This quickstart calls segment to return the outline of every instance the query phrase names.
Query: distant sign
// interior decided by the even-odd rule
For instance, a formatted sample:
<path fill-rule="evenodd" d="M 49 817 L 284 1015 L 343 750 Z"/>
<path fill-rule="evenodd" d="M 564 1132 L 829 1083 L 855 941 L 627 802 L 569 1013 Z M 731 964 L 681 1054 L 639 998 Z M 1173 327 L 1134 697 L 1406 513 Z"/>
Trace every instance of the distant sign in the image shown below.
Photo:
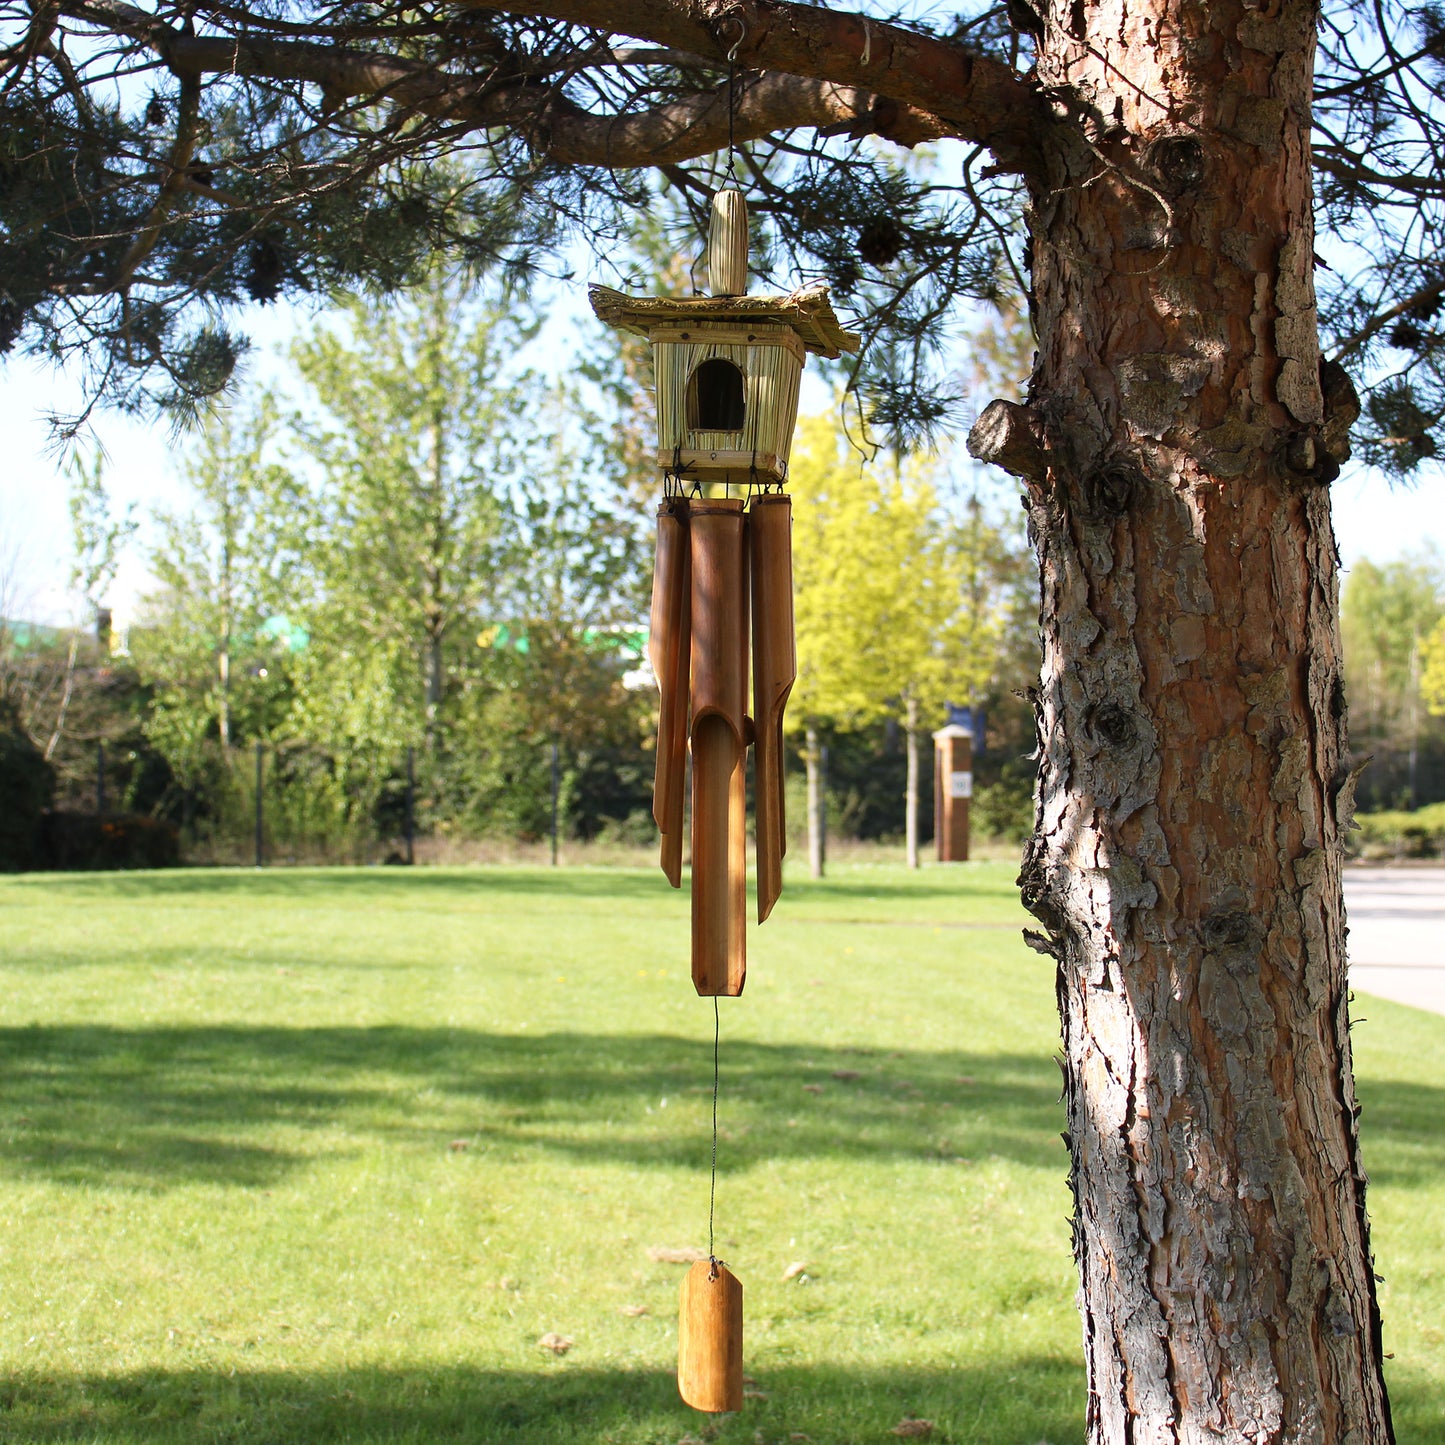
<path fill-rule="evenodd" d="M 966 799 L 971 798 L 973 780 L 971 771 L 955 771 L 950 773 L 950 797 L 956 799 Z"/>

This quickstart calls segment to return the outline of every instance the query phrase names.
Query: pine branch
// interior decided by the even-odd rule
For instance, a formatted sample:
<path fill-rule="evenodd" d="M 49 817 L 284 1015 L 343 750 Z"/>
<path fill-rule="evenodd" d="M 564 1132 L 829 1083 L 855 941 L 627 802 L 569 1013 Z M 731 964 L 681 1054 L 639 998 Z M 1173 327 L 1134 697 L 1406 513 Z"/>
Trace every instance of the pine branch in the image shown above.
<path fill-rule="evenodd" d="M 1002 169 L 1022 169 L 1035 150 L 1045 114 L 1035 91 L 998 61 L 971 55 L 960 46 L 859 17 L 788 4 L 769 4 L 729 13 L 719 30 L 742 24 L 737 63 L 766 73 L 746 89 L 739 103 L 735 134 L 740 142 L 799 127 L 836 128 L 834 133 L 877 134 L 904 145 L 955 134 L 991 146 Z M 64 0 L 63 14 L 151 47 L 177 75 L 230 74 L 316 84 L 331 104 L 353 97 L 375 97 L 434 118 L 522 128 L 551 160 L 621 169 L 690 159 L 717 149 L 726 136 L 725 91 L 704 90 L 650 111 L 599 116 L 559 94 L 503 80 L 495 69 L 482 76 L 460 75 L 424 61 L 343 46 L 238 33 L 232 36 L 186 34 L 122 0 Z M 639 20 L 638 30 L 676 31 L 703 43 L 703 50 L 684 46 L 687 56 L 719 48 L 706 29 L 661 0 L 620 7 L 598 0 L 576 0 L 550 9 L 595 13 L 551 17 L 588 23 Z M 759 37 L 748 24 L 748 16 L 773 28 Z M 514 57 L 518 70 L 527 71 L 525 57 Z M 593 63 L 579 51 L 578 64 Z"/>

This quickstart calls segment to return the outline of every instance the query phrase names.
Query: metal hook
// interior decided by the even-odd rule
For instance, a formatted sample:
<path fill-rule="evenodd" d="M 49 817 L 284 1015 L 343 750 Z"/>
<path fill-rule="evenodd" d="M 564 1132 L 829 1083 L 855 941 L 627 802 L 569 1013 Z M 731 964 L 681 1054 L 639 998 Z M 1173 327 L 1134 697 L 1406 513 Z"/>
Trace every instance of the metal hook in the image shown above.
<path fill-rule="evenodd" d="M 734 20 L 738 23 L 740 32 L 737 40 L 728 52 L 726 57 L 730 65 L 735 65 L 737 60 L 738 52 L 747 35 L 747 26 L 741 15 L 736 12 L 727 18 Z"/>

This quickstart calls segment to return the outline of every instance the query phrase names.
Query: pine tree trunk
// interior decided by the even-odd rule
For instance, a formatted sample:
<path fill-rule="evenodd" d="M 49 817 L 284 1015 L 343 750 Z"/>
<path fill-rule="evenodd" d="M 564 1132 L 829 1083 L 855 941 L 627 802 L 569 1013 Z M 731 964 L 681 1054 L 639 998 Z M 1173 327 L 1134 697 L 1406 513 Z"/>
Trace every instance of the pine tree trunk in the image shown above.
<path fill-rule="evenodd" d="M 825 780 L 823 775 L 824 753 L 816 728 L 809 724 L 805 730 L 805 756 L 807 799 L 807 813 L 810 877 L 820 879 L 824 876 L 826 852 Z"/>
<path fill-rule="evenodd" d="M 915 869 L 920 868 L 919 847 L 919 778 L 920 766 L 918 737 L 919 725 L 919 712 L 917 700 L 911 696 L 907 699 L 905 716 L 906 758 L 905 823 L 907 867 Z"/>
<path fill-rule="evenodd" d="M 1027 905 L 1047 927 L 1032 943 L 1057 959 L 1092 1443 L 1301 1442 L 1376 1445 L 1392 1440 L 1356 1126 L 1348 1028 L 1340 844 L 1354 804 L 1347 766 L 1329 494 L 1342 418 L 1325 410 L 1314 310 L 1309 115 L 1315 7 L 1298 3 L 1045 0 L 1039 71 L 1060 122 L 1049 144 L 1050 176 L 1034 183 L 1029 224 L 1039 353 L 1027 408 L 990 407 L 975 434 L 975 450 L 1024 476 L 1042 580 L 1043 674 L 1037 698 L 1040 756 L 1036 825 L 1020 879 Z"/>

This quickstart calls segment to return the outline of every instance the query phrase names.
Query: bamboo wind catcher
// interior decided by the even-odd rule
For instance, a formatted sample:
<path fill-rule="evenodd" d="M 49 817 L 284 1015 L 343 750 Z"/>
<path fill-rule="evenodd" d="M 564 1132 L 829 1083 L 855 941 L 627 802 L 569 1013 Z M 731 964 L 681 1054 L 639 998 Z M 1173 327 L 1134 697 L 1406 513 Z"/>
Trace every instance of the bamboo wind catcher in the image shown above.
<path fill-rule="evenodd" d="M 715 195 L 707 258 L 711 295 L 691 298 L 636 298 L 595 285 L 589 296 L 602 320 L 649 338 L 657 375 L 658 461 L 665 484 L 658 520 L 649 654 L 661 694 L 653 811 L 661 837 L 661 867 L 674 888 L 682 885 L 685 820 L 690 822 L 693 983 L 700 996 L 737 996 L 746 979 L 746 755 L 752 750 L 758 922 L 766 921 L 780 895 L 786 838 L 783 779 L 783 715 L 796 672 L 791 574 L 791 501 L 784 491 L 804 356 L 809 352 L 833 358 L 858 348 L 857 337 L 841 328 L 824 287 L 812 286 L 783 297 L 746 296 L 748 222 L 742 193 L 726 188 Z"/>
<path fill-rule="evenodd" d="M 746 824 L 748 751 L 753 750 L 758 921 L 766 921 L 781 893 L 784 846 L 783 718 L 796 673 L 791 556 L 791 501 L 784 490 L 805 353 L 832 357 L 857 348 L 857 338 L 840 327 L 823 287 L 804 288 L 785 297 L 748 297 L 747 208 L 740 192 L 728 188 L 715 195 L 708 249 L 710 297 L 636 299 L 596 285 L 590 300 L 599 319 L 649 338 L 657 376 L 658 464 L 663 474 L 650 619 L 649 655 L 660 693 L 653 814 L 661 835 L 661 866 L 672 887 L 682 886 L 685 821 L 690 823 L 692 977 L 697 993 L 714 999 L 712 1170 L 707 1258 L 692 1265 L 680 1296 L 678 1386 L 688 1405 L 713 1413 L 741 1410 L 743 1400 L 743 1285 L 713 1253 L 717 1171 L 719 1072 L 718 998 L 742 994 L 746 976 Z"/>

